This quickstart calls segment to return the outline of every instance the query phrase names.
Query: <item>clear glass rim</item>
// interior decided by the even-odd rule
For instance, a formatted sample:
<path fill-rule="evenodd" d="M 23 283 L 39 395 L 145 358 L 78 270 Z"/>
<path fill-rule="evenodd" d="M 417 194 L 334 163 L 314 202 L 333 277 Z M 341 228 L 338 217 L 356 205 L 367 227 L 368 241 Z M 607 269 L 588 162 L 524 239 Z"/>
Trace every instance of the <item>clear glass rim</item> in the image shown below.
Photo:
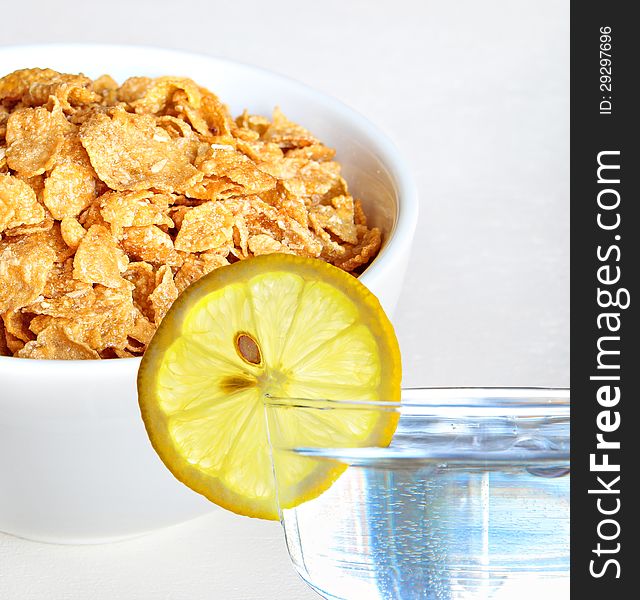
<path fill-rule="evenodd" d="M 402 401 L 397 402 L 264 397 L 265 414 L 274 416 L 280 411 L 292 410 L 310 413 L 318 411 L 363 411 L 398 414 L 400 425 L 395 435 L 402 434 L 401 424 L 415 423 L 416 430 L 431 440 L 419 448 L 409 449 L 398 446 L 357 445 L 353 447 L 294 445 L 275 446 L 279 449 L 293 449 L 302 456 L 332 458 L 349 462 L 363 460 L 440 460 L 457 464 L 529 464 L 533 461 L 544 463 L 569 460 L 570 416 L 570 388 L 514 387 L 424 387 L 402 389 Z M 494 447 L 490 444 L 503 438 L 510 444 L 520 434 L 531 443 L 539 437 L 554 439 L 555 447 L 519 447 L 509 450 L 502 445 Z M 478 435 L 490 445 L 479 449 L 469 446 Z M 452 449 L 440 446 L 456 441 Z M 460 436 L 469 438 L 456 442 Z M 408 428 L 403 436 L 410 436 Z"/>
<path fill-rule="evenodd" d="M 389 410 L 414 410 L 442 412 L 469 409 L 476 414 L 485 410 L 495 416 L 497 410 L 533 412 L 537 414 L 548 412 L 569 414 L 570 410 L 570 388 L 558 387 L 410 387 L 402 389 L 402 398 L 400 402 L 390 401 L 315 399 L 273 396 L 266 394 L 263 398 L 264 404 L 269 407 L 290 407 L 316 409 Z"/>

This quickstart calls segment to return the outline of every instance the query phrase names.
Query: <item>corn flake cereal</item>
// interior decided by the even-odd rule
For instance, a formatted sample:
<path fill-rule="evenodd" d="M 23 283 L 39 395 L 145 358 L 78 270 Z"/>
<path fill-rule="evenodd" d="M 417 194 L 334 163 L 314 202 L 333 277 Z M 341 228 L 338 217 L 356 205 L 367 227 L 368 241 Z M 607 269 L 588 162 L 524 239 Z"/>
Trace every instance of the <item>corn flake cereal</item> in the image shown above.
<path fill-rule="evenodd" d="M 158 325 L 164 317 L 171 305 L 178 296 L 178 290 L 175 284 L 171 267 L 164 265 L 158 269 L 156 276 L 156 287 L 149 297 L 154 313 L 154 322 Z"/>
<path fill-rule="evenodd" d="M 60 227 L 62 238 L 69 248 L 75 251 L 86 233 L 86 231 L 79 221 L 73 217 L 64 217 L 60 223 Z"/>
<path fill-rule="evenodd" d="M 124 227 L 158 225 L 165 225 L 172 228 L 174 224 L 168 214 L 170 197 L 145 190 L 137 192 L 108 192 L 100 197 L 100 208 L 102 216 L 106 223 L 110 223 L 114 232 L 120 232 Z"/>
<path fill-rule="evenodd" d="M 93 225 L 79 243 L 75 254 L 73 266 L 73 277 L 78 280 L 93 284 L 98 283 L 107 287 L 118 288 L 127 283 L 121 276 L 121 262 L 118 255 L 122 256 L 123 252 L 117 245 L 110 231 L 99 225 Z"/>
<path fill-rule="evenodd" d="M 0 316 L 4 324 L 5 331 L 25 343 L 36 338 L 29 328 L 29 323 L 31 319 L 32 315 L 18 311 L 8 311 Z"/>
<path fill-rule="evenodd" d="M 255 256 L 274 253 L 288 253 L 293 254 L 293 251 L 288 248 L 287 246 L 265 234 L 260 234 L 249 237 L 248 241 L 248 247 L 252 254 Z"/>
<path fill-rule="evenodd" d="M 40 240 L 26 236 L 17 238 L 0 241 L 0 312 L 11 310 L 17 310 L 34 301 L 42 292 L 46 283 L 49 270 L 52 268 L 55 256 L 55 252 L 49 247 L 40 243 Z"/>
<path fill-rule="evenodd" d="M 175 276 L 174 281 L 179 293 L 183 291 L 192 283 L 219 267 L 230 264 L 228 259 L 224 255 L 213 252 L 206 252 L 199 254 L 188 254 L 183 264 L 177 272 Z"/>
<path fill-rule="evenodd" d="M 158 265 L 167 264 L 171 266 L 180 266 L 182 262 L 180 255 L 176 252 L 172 238 L 169 234 L 153 224 L 148 226 L 134 227 L 129 227 L 124 230 L 120 243 L 122 247 L 129 257 L 135 260 L 145 261 Z"/>
<path fill-rule="evenodd" d="M 69 125 L 59 107 L 51 111 L 45 107 L 40 106 L 36 108 L 22 108 L 12 113 L 8 118 L 6 136 L 7 146 L 6 155 L 8 168 L 22 175 L 28 177 L 44 173 L 54 165 L 56 155 L 64 140 L 64 134 Z"/>
<path fill-rule="evenodd" d="M 149 319 L 153 319 L 154 315 L 153 308 L 149 297 L 154 290 L 156 285 L 156 281 L 154 269 L 150 263 L 144 262 L 131 262 L 123 276 L 133 285 L 132 296 L 134 304 L 141 313 Z"/>
<path fill-rule="evenodd" d="M 175 299 L 191 284 L 217 268 L 258 255 L 279 252 L 319 258 L 355 274 L 374 258 L 383 242 L 380 230 L 369 226 L 363 205 L 350 194 L 334 150 L 276 108 L 270 118 L 245 111 L 235 119 L 218 97 L 190 79 L 177 77 L 131 77 L 120 85 L 106 74 L 94 80 L 82 75 L 37 68 L 20 70 L 0 78 L 0 355 L 42 359 L 98 359 L 140 356 Z"/>
<path fill-rule="evenodd" d="M 100 355 L 86 344 L 75 340 L 69 336 L 64 326 L 60 324 L 52 324 L 40 332 L 36 340 L 28 342 L 20 350 L 16 352 L 15 356 L 22 358 L 53 359 L 72 359 L 76 360 L 81 359 L 100 359 Z"/>
<path fill-rule="evenodd" d="M 10 350 L 7 344 L 7 340 L 6 338 L 7 334 L 5 330 L 3 321 L 0 318 L 0 356 L 12 356 L 12 352 Z"/>
<path fill-rule="evenodd" d="M 52 217 L 57 220 L 62 220 L 66 217 L 77 217 L 96 197 L 96 182 L 93 177 L 92 169 L 73 163 L 59 164 L 54 167 L 45 181 L 43 195 L 43 203 L 49 211 Z"/>
<path fill-rule="evenodd" d="M 369 262 L 377 253 L 380 249 L 382 238 L 380 229 L 374 227 L 370 230 L 365 227 L 367 226 L 357 225 L 358 237 L 358 241 L 356 245 L 346 247 L 346 255 L 343 259 L 336 262 L 336 266 L 348 271 L 351 271 Z"/>
<path fill-rule="evenodd" d="M 14 228 L 25 225 L 33 225 L 42 222 L 45 218 L 45 212 L 43 206 L 39 204 L 35 193 L 29 185 L 18 178 L 8 174 L 0 175 L 0 233 L 8 229 Z"/>
<path fill-rule="evenodd" d="M 301 126 L 292 122 L 286 118 L 279 108 L 275 108 L 273 112 L 273 119 L 264 132 L 262 138 L 268 142 L 274 142 L 282 148 L 298 148 L 312 145 L 318 143 L 318 140 L 307 130 Z"/>
<path fill-rule="evenodd" d="M 116 108 L 109 114 L 97 112 L 80 127 L 80 139 L 89 156 L 92 165 L 101 180 L 113 190 L 140 190 L 152 188 L 170 192 L 183 189 L 202 179 L 203 175 L 192 163 L 195 158 L 198 143 L 195 139 L 171 138 L 166 131 L 157 125 L 154 116 L 131 114 L 120 108 Z"/>
<path fill-rule="evenodd" d="M 276 179 L 258 168 L 250 158 L 240 152 L 234 150 L 232 146 L 212 144 L 207 150 L 205 155 L 197 160 L 198 169 L 208 176 L 213 176 L 217 178 L 224 178 L 242 187 L 245 194 L 258 194 L 269 190 L 275 187 Z"/>
<path fill-rule="evenodd" d="M 180 229 L 175 240 L 175 249 L 187 252 L 200 252 L 221 247 L 229 243 L 232 237 L 233 214 L 221 201 L 209 201 L 199 206 L 190 208 L 183 217 Z"/>

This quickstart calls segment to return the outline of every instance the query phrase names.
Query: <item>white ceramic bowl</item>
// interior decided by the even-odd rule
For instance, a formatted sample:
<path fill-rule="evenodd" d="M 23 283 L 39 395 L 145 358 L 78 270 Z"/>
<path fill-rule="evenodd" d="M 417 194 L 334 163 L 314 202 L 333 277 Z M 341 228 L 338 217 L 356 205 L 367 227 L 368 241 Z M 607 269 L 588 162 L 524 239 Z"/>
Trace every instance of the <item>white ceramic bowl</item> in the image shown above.
<path fill-rule="evenodd" d="M 43 541 L 88 543 L 123 538 L 182 521 L 215 509 L 226 519 L 224 512 L 176 481 L 161 463 L 150 446 L 139 415 L 135 385 L 139 359 L 92 361 L 46 361 L 0 357 L 0 531 Z M 132 75 L 159 76 L 169 74 L 189 76 L 217 93 L 236 115 L 244 109 L 268 115 L 277 104 L 288 116 L 311 130 L 336 150 L 353 194 L 362 198 L 371 221 L 382 228 L 385 236 L 384 249 L 360 278 L 380 299 L 387 311 L 392 314 L 399 296 L 417 220 L 417 195 L 411 176 L 391 142 L 369 122 L 340 102 L 287 78 L 256 68 L 217 58 L 154 48 L 96 45 L 47 45 L 0 48 L 0 75 L 25 67 L 50 67 L 60 71 L 83 72 L 93 78 L 107 72 L 120 81 Z"/>

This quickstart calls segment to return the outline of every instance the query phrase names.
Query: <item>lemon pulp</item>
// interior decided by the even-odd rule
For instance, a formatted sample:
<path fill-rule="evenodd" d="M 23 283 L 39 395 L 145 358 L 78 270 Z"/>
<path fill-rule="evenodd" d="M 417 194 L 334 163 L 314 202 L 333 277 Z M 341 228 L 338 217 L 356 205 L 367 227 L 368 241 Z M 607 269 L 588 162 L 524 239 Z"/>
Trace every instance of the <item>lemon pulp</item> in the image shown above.
<path fill-rule="evenodd" d="M 145 353 L 138 376 L 138 390 L 141 413 L 152 444 L 168 468 L 181 481 L 218 504 L 240 514 L 270 519 L 278 518 L 263 404 L 265 394 L 276 397 L 345 400 L 399 400 L 401 371 L 399 350 L 393 329 L 375 297 L 353 276 L 319 260 L 275 254 L 243 261 L 216 270 L 187 289 L 169 310 Z M 308 446 L 387 444 L 395 428 L 396 418 L 371 411 L 317 411 L 301 418 L 300 412 L 282 413 L 278 426 L 292 444 Z M 340 473 L 340 466 L 318 466 L 292 457 L 285 467 L 289 484 L 280 504 L 295 505 L 325 490 Z"/>

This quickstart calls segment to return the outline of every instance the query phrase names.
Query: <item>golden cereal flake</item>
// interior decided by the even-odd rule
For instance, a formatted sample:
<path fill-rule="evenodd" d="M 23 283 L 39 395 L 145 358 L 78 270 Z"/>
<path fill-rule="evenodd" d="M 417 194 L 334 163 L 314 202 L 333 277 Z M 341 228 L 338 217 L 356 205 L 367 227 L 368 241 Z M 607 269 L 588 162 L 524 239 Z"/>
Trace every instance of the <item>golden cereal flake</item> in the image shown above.
<path fill-rule="evenodd" d="M 24 346 L 25 342 L 19 339 L 7 332 L 5 332 L 5 339 L 7 347 L 11 356 L 16 356 L 16 353 L 20 351 Z"/>
<path fill-rule="evenodd" d="M 116 80 L 107 74 L 103 74 L 95 80 L 93 82 L 93 89 L 95 92 L 104 96 L 109 93 L 117 91 L 119 86 Z"/>
<path fill-rule="evenodd" d="M 0 312 L 19 309 L 37 299 L 42 292 L 46 283 L 49 270 L 51 269 L 55 258 L 55 253 L 48 245 L 42 244 L 39 238 L 27 236 L 15 240 L 5 241 L 0 241 Z"/>
<path fill-rule="evenodd" d="M 190 285 L 205 275 L 220 267 L 230 264 L 226 257 L 220 254 L 210 252 L 206 252 L 201 254 L 188 254 L 182 266 L 175 275 L 174 282 L 180 294 Z"/>
<path fill-rule="evenodd" d="M 42 174 L 29 177 L 16 173 L 15 176 L 16 177 L 31 187 L 35 194 L 38 201 L 42 201 L 42 194 L 43 194 L 46 175 Z"/>
<path fill-rule="evenodd" d="M 345 186 L 339 185 L 345 181 L 340 177 L 340 165 L 333 161 L 319 163 L 310 161 L 301 168 L 296 177 L 304 186 L 304 196 L 318 196 L 333 195 L 329 192 Z"/>
<path fill-rule="evenodd" d="M 345 242 L 352 244 L 357 244 L 358 240 L 358 236 L 356 226 L 354 223 L 354 206 L 353 199 L 349 196 L 340 195 L 331 199 L 331 206 L 327 205 L 319 205 L 311 208 L 311 212 L 316 218 L 316 223 L 324 229 L 332 233 Z"/>
<path fill-rule="evenodd" d="M 312 213 L 309 216 L 310 224 L 315 233 L 322 245 L 322 250 L 320 256 L 325 261 L 335 264 L 337 260 L 345 256 L 346 252 L 345 246 L 341 244 L 333 238 L 331 234 L 326 231 L 322 226 L 316 214 Z"/>
<path fill-rule="evenodd" d="M 381 231 L 377 228 L 367 229 L 368 227 L 357 225 L 358 235 L 358 243 L 353 246 L 346 246 L 346 256 L 334 264 L 346 271 L 351 271 L 367 263 L 374 258 L 380 248 L 382 239 Z"/>
<path fill-rule="evenodd" d="M 60 222 L 54 221 L 52 227 L 45 231 L 33 234 L 33 238 L 37 240 L 41 243 L 51 248 L 55 254 L 55 262 L 58 263 L 65 261 L 74 254 L 74 250 L 66 244 L 62 236 Z"/>
<path fill-rule="evenodd" d="M 27 342 L 36 338 L 29 328 L 29 321 L 33 315 L 29 315 L 19 310 L 15 310 L 13 311 L 8 311 L 1 315 L 1 321 L 4 323 L 5 331 L 23 342 Z"/>
<path fill-rule="evenodd" d="M 134 287 L 132 291 L 134 304 L 141 312 L 145 316 L 149 319 L 153 319 L 153 307 L 149 299 L 149 297 L 156 287 L 156 282 L 155 273 L 152 265 L 146 262 L 130 262 L 124 274 L 124 278 L 128 280 Z"/>
<path fill-rule="evenodd" d="M 97 352 L 93 350 L 87 345 L 72 339 L 68 334 L 64 326 L 57 324 L 52 324 L 39 333 L 37 339 L 29 342 L 20 350 L 15 355 L 21 358 L 44 359 L 71 360 L 96 359 L 100 358 Z"/>
<path fill-rule="evenodd" d="M 64 327 L 68 336 L 76 341 L 86 344 L 94 350 L 98 351 L 103 347 L 101 333 L 99 329 L 101 322 L 108 316 L 101 314 L 94 313 L 92 307 L 84 310 L 79 310 L 75 312 L 68 312 L 62 316 L 58 316 L 43 314 L 39 314 L 32 319 L 30 323 L 30 329 L 37 335 L 52 325 L 60 325 Z M 91 297 L 95 302 L 95 296 Z"/>
<path fill-rule="evenodd" d="M 175 241 L 175 249 L 189 252 L 198 252 L 218 248 L 227 244 L 232 238 L 232 228 L 234 220 L 232 212 L 221 202 L 211 201 L 196 207 L 190 208 L 183 218 L 181 226 Z"/>
<path fill-rule="evenodd" d="M 262 139 L 267 142 L 271 142 L 275 143 L 284 149 L 308 146 L 320 142 L 307 129 L 287 119 L 277 106 L 273 112 L 273 119 L 262 135 Z"/>
<path fill-rule="evenodd" d="M 21 101 L 33 85 L 49 82 L 58 77 L 59 73 L 51 69 L 31 68 L 17 70 L 1 78 L 0 79 L 0 101 L 5 101 L 14 102 Z"/>
<path fill-rule="evenodd" d="M 171 115 L 163 115 L 156 118 L 156 125 L 165 131 L 169 138 L 164 137 L 164 139 L 174 139 L 178 138 L 193 139 L 197 139 L 197 137 L 188 123 L 181 119 Z M 156 135 L 161 136 L 158 132 Z"/>
<path fill-rule="evenodd" d="M 89 283 L 99 283 L 107 287 L 118 288 L 127 283 L 121 276 L 121 267 L 123 254 L 122 250 L 118 247 L 109 230 L 99 225 L 93 225 L 82 239 L 75 253 L 73 275 L 75 279 Z"/>
<path fill-rule="evenodd" d="M 188 187 L 183 190 L 184 194 L 189 198 L 201 200 L 218 200 L 241 195 L 243 192 L 243 186 L 234 183 L 227 178 L 209 177 L 204 177 L 202 180 Z"/>
<path fill-rule="evenodd" d="M 179 293 L 174 281 L 172 272 L 170 267 L 163 265 L 156 274 L 156 288 L 149 297 L 152 306 L 154 311 L 154 321 L 156 325 L 160 324 L 166 313 L 177 297 Z"/>
<path fill-rule="evenodd" d="M 60 229 L 63 240 L 70 249 L 75 251 L 86 234 L 86 230 L 75 217 L 64 217 L 60 223 Z"/>
<path fill-rule="evenodd" d="M 223 178 L 241 186 L 245 194 L 257 194 L 275 188 L 276 180 L 271 176 L 258 168 L 253 161 L 242 153 L 235 150 L 232 146 L 212 144 L 205 154 L 197 159 L 196 165 L 201 172 L 210 177 Z"/>
<path fill-rule="evenodd" d="M 276 163 L 284 158 L 284 154 L 277 144 L 260 141 L 254 141 L 238 140 L 236 145 L 237 149 L 257 164 L 268 163 Z"/>
<path fill-rule="evenodd" d="M 128 343 L 128 334 L 134 326 L 136 311 L 133 302 L 130 287 L 123 287 L 115 289 L 99 285 L 95 286 L 96 299 L 94 310 L 95 319 L 100 321 L 101 346 L 97 350 L 102 350 L 106 348 L 124 348 Z"/>
<path fill-rule="evenodd" d="M 172 192 L 187 188 L 201 180 L 203 175 L 192 165 L 197 149 L 197 143 L 190 139 L 180 138 L 171 139 L 163 128 L 157 126 L 154 118 L 149 115 L 131 114 L 119 109 L 114 111 L 112 116 L 99 112 L 95 114 L 80 127 L 80 138 L 89 156 L 93 167 L 101 180 L 114 190 L 143 190 L 151 188 Z"/>
<path fill-rule="evenodd" d="M 92 285 L 73 278 L 73 258 L 69 258 L 63 262 L 55 263 L 49 272 L 47 277 L 47 281 L 42 293 L 46 301 L 69 294 L 72 297 L 76 298 L 85 294 L 92 289 Z"/>
<path fill-rule="evenodd" d="M 117 231 L 125 227 L 155 225 L 166 225 L 173 228 L 174 222 L 165 214 L 168 210 L 169 196 L 155 193 L 147 190 L 134 192 L 108 192 L 100 197 L 101 212 L 104 220 L 112 225 Z"/>
<path fill-rule="evenodd" d="M 166 264 L 173 266 L 179 266 L 183 263 L 180 255 L 176 252 L 173 241 L 170 235 L 154 225 L 148 226 L 125 228 L 121 240 L 122 247 L 128 256 L 133 260 L 149 262 L 159 265 Z"/>
<path fill-rule="evenodd" d="M 51 168 L 55 162 L 56 155 L 64 140 L 65 131 L 69 126 L 62 112 L 58 107 L 51 111 L 44 107 L 24 108 L 17 110 L 11 114 L 7 122 L 7 130 L 6 134 L 7 148 L 6 154 L 8 167 L 24 176 L 29 177 L 43 173 Z"/>
<path fill-rule="evenodd" d="M 281 239 L 281 227 L 284 222 L 282 213 L 273 206 L 265 202 L 256 196 L 251 196 L 242 198 L 236 198 L 226 201 L 225 204 L 233 213 L 237 223 L 242 223 L 242 228 L 246 228 L 246 235 L 263 233 L 269 235 L 275 239 Z"/>
<path fill-rule="evenodd" d="M 123 102 L 130 105 L 135 101 L 143 97 L 143 96 L 152 84 L 153 80 L 152 78 L 141 76 L 136 76 L 127 78 L 117 90 L 116 98 L 119 102 Z"/>
<path fill-rule="evenodd" d="M 304 198 L 292 194 L 282 186 L 282 182 L 279 182 L 277 189 L 267 194 L 261 194 L 261 198 L 266 202 L 276 208 L 281 212 L 289 216 L 305 227 L 309 227 L 309 212 Z"/>
<path fill-rule="evenodd" d="M 208 127 L 207 123 L 202 116 L 199 111 L 195 109 L 186 102 L 182 103 L 181 98 L 186 98 L 186 95 L 178 92 L 174 95 L 175 109 L 179 111 L 180 116 L 184 116 L 186 122 L 190 123 L 191 127 L 204 139 L 213 139 Z"/>
<path fill-rule="evenodd" d="M 56 75 L 44 81 L 37 81 L 32 83 L 22 99 L 24 106 L 41 106 L 47 104 L 51 97 L 55 97 L 64 112 L 73 112 L 76 106 L 100 101 L 101 97 L 91 89 L 93 83 L 91 79 L 83 75 L 74 74 L 56 73 Z"/>
<path fill-rule="evenodd" d="M 58 317 L 47 315 L 37 315 L 31 320 L 30 329 L 37 335 L 52 325 L 64 327 L 66 335 L 71 339 L 82 344 L 85 344 L 95 351 L 99 351 L 102 347 L 102 339 L 99 327 L 101 322 L 105 317 L 100 315 L 100 321 L 96 321 L 96 314 L 89 311 L 72 314 L 62 317 Z"/>
<path fill-rule="evenodd" d="M 7 336 L 2 319 L 0 319 L 0 356 L 13 356 L 13 352 L 9 348 L 7 344 Z"/>
<path fill-rule="evenodd" d="M 8 174 L 0 174 L 0 231 L 24 225 L 34 225 L 43 221 L 45 217 L 44 208 L 38 203 L 36 195 L 30 186 L 18 178 Z"/>
<path fill-rule="evenodd" d="M 338 163 L 330 161 L 320 163 L 301 158 L 293 158 L 285 157 L 282 161 L 262 164 L 261 168 L 280 180 L 282 186 L 290 195 L 308 198 L 309 203 L 318 203 L 326 197 L 330 198 L 335 195 L 348 193 L 345 181 L 340 175 L 340 167 Z"/>
<path fill-rule="evenodd" d="M 146 346 L 154 335 L 156 327 L 154 323 L 153 323 L 137 309 L 135 309 L 134 316 L 134 325 L 128 333 L 128 337 L 132 338 L 137 341 Z"/>
<path fill-rule="evenodd" d="M 367 217 L 364 211 L 361 200 L 355 199 L 354 202 L 354 223 L 357 225 L 362 225 L 367 226 Z"/>
<path fill-rule="evenodd" d="M 171 207 L 167 210 L 167 214 L 173 223 L 175 228 L 179 231 L 182 225 L 183 220 L 186 215 L 190 210 L 190 206 L 181 204 L 179 205 L 175 205 Z"/>
<path fill-rule="evenodd" d="M 96 300 L 95 292 L 93 286 L 88 287 L 74 291 L 69 291 L 65 290 L 64 293 L 57 293 L 49 297 L 40 296 L 32 303 L 25 306 L 24 310 L 37 315 L 45 315 L 60 318 L 73 318 L 80 314 L 85 315 L 91 313 Z M 73 288 L 73 281 L 63 284 L 67 288 Z M 86 282 L 78 282 L 78 284 L 87 286 Z M 62 286 L 60 282 L 55 282 L 58 286 Z M 62 291 L 59 287 L 57 291 Z"/>
<path fill-rule="evenodd" d="M 87 345 L 97 352 L 101 352 L 107 348 L 124 348 L 128 342 L 127 335 L 134 325 L 135 309 L 132 303 L 130 289 L 125 287 L 114 289 L 97 284 L 90 291 L 82 295 L 68 294 L 53 300 L 46 299 L 29 307 L 36 312 L 42 312 L 31 321 L 30 329 L 38 334 L 52 325 L 60 325 L 64 327 L 67 335 L 77 341 Z"/>
<path fill-rule="evenodd" d="M 74 125 L 73 129 L 65 134 L 63 142 L 59 149 L 55 159 L 55 164 L 60 165 L 73 164 L 84 168 L 90 171 L 93 178 L 98 178 L 92 166 L 88 155 L 78 135 L 78 127 Z"/>
<path fill-rule="evenodd" d="M 54 227 L 56 223 L 52 217 L 47 214 L 44 219 L 38 223 L 30 225 L 22 225 L 4 230 L 4 236 L 9 237 L 13 236 L 13 237 L 45 232 L 49 231 Z"/>
<path fill-rule="evenodd" d="M 231 133 L 234 140 L 236 148 L 240 149 L 238 145 L 242 142 L 253 142 L 260 141 L 260 135 L 256 132 L 250 129 L 239 127 L 233 122 L 231 125 Z"/>
<path fill-rule="evenodd" d="M 294 158 L 284 157 L 282 160 L 261 164 L 260 168 L 279 180 L 289 180 L 298 178 L 301 169 L 309 163 L 308 159 L 300 158 Z"/>
<path fill-rule="evenodd" d="M 265 234 L 260 234 L 249 237 L 248 242 L 248 248 L 254 256 L 257 256 L 265 254 L 280 253 L 294 254 L 294 252 L 280 242 Z"/>
<path fill-rule="evenodd" d="M 323 247 L 321 241 L 308 229 L 299 224 L 296 220 L 286 216 L 277 221 L 282 231 L 282 243 L 296 254 L 309 257 L 319 257 Z"/>
<path fill-rule="evenodd" d="M 263 136 L 271 124 L 271 121 L 266 117 L 258 115 L 252 115 L 245 109 L 241 115 L 236 118 L 235 122 L 237 127 L 253 131 L 259 135 L 257 136 Z"/>
<path fill-rule="evenodd" d="M 191 79 L 165 76 L 146 81 L 136 81 L 136 98 L 129 101 L 136 113 L 143 114 L 157 114 L 161 112 L 171 103 L 174 96 L 177 91 L 183 91 L 186 99 L 189 104 L 195 108 L 199 108 L 201 101 L 201 94 L 197 85 Z M 139 80 L 142 78 L 135 78 L 133 79 Z M 126 81 L 123 87 L 127 85 Z"/>
<path fill-rule="evenodd" d="M 317 143 L 303 147 L 291 149 L 286 152 L 286 158 L 299 158 L 307 160 L 322 162 L 331 161 L 335 156 L 335 150 L 320 143 Z"/>
<path fill-rule="evenodd" d="M 108 227 L 110 226 L 104 219 L 101 211 L 99 198 L 92 202 L 89 207 L 82 212 L 78 217 L 78 222 L 87 230 L 94 225 L 100 225 Z"/>
<path fill-rule="evenodd" d="M 129 336 L 125 348 L 125 350 L 130 352 L 132 356 L 140 356 L 144 353 L 145 349 L 145 345 L 142 343 Z"/>
<path fill-rule="evenodd" d="M 112 350 L 115 356 L 108 355 L 106 350 L 101 354 L 101 358 L 131 358 L 142 355 L 142 351 L 138 353 L 129 352 L 128 350 L 124 349 L 114 348 Z M 144 346 L 141 347 L 144 348 Z"/>
<path fill-rule="evenodd" d="M 219 100 L 217 96 L 208 90 L 200 88 L 202 96 L 200 110 L 200 114 L 206 123 L 209 130 L 215 135 L 222 139 L 227 139 L 231 137 L 231 130 L 233 126 L 233 120 L 226 106 Z"/>
<path fill-rule="evenodd" d="M 233 243 L 235 247 L 234 250 L 241 253 L 242 258 L 248 257 L 248 239 L 250 234 L 249 229 L 245 220 L 244 215 L 240 214 L 234 214 L 233 237 Z"/>
<path fill-rule="evenodd" d="M 67 163 L 55 166 L 44 184 L 43 202 L 55 220 L 61 220 L 67 217 L 77 217 L 83 210 L 87 208 L 96 197 L 96 184 L 93 170 L 75 163 Z"/>

